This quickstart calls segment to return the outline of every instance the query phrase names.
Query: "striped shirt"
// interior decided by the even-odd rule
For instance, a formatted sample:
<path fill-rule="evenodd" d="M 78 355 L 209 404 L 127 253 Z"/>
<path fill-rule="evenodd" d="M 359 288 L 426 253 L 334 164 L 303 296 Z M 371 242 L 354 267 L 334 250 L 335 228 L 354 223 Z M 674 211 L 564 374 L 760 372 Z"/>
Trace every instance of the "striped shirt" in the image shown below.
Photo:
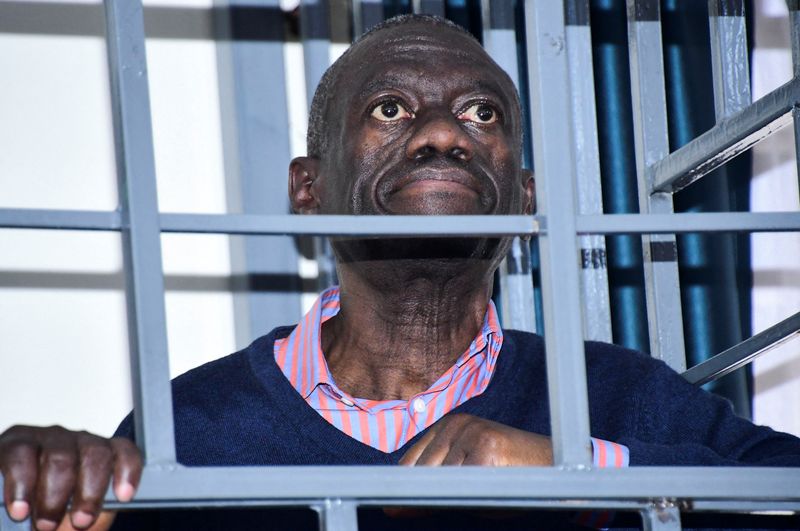
<path fill-rule="evenodd" d="M 490 301 L 480 331 L 457 361 L 426 390 L 406 400 L 372 400 L 354 397 L 340 389 L 333 380 L 321 347 L 320 332 L 322 323 L 336 315 L 340 308 L 339 287 L 332 287 L 322 293 L 309 311 L 288 337 L 274 341 L 274 354 L 278 365 L 291 384 L 314 410 L 339 430 L 361 442 L 387 453 L 395 451 L 463 402 L 482 393 L 490 382 L 502 344 L 503 336 L 494 304 Z M 619 467 L 628 465 L 628 449 L 622 445 L 592 438 L 595 467 Z"/>

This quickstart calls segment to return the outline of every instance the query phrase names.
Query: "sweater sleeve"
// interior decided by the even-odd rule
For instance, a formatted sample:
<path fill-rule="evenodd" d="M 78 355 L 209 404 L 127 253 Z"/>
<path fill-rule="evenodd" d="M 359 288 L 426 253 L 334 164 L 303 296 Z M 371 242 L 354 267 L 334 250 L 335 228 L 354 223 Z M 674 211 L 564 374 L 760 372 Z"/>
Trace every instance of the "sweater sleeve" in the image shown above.
<path fill-rule="evenodd" d="M 641 379 L 633 390 L 638 413 L 633 435 L 620 438 L 617 442 L 630 448 L 630 465 L 717 466 L 800 466 L 800 439 L 788 434 L 777 432 L 768 427 L 756 425 L 736 415 L 728 402 L 689 383 L 662 362 L 653 362 L 653 369 L 647 378 Z"/>

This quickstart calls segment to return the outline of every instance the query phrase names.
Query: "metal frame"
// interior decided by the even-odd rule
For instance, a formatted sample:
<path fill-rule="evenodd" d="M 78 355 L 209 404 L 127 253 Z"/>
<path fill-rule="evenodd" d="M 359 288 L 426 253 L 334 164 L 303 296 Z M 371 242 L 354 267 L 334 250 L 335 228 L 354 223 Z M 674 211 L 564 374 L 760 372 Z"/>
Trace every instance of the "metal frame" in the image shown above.
<path fill-rule="evenodd" d="M 666 234 L 672 238 L 654 240 L 670 243 L 676 233 L 726 231 L 800 231 L 800 213 L 672 214 L 663 198 L 707 169 L 709 159 L 719 164 L 731 158 L 735 149 L 764 138 L 764 125 L 796 109 L 798 96 L 797 6 L 792 12 L 796 78 L 767 97 L 745 107 L 723 105 L 718 126 L 669 156 L 664 151 L 663 91 L 645 71 L 660 48 L 660 34 L 651 23 L 657 4 L 647 0 L 628 0 L 637 121 L 639 176 L 645 183 L 642 215 L 577 214 L 578 197 L 573 176 L 580 174 L 581 154 L 568 149 L 579 127 L 591 139 L 591 124 L 577 114 L 565 86 L 577 91 L 569 46 L 580 46 L 582 36 L 571 36 L 562 7 L 555 2 L 525 1 L 531 109 L 536 126 L 533 139 L 541 212 L 536 216 L 369 216 L 287 216 L 248 212 L 236 215 L 169 214 L 157 210 L 141 4 L 136 0 L 105 0 L 121 206 L 118 212 L 0 209 L 0 227 L 120 231 L 124 241 L 137 427 L 148 462 L 136 500 L 123 506 L 107 494 L 108 507 L 134 509 L 160 507 L 306 505 L 318 510 L 323 530 L 355 530 L 357 505 L 490 506 L 528 508 L 615 508 L 641 511 L 645 529 L 681 529 L 678 499 L 691 501 L 691 509 L 726 511 L 800 510 L 800 486 L 795 468 L 641 467 L 595 471 L 590 468 L 586 381 L 581 331 L 579 249 L 581 235 L 612 234 Z M 540 235 L 545 328 L 555 467 L 532 468 L 276 467 L 239 467 L 185 468 L 175 462 L 171 408 L 156 407 L 170 401 L 159 233 L 163 232 L 214 233 L 249 235 L 374 235 Z M 684 374 L 695 383 L 734 368 L 799 331 L 797 314 Z M 643 122 L 644 104 L 656 101 L 656 127 Z M 730 35 L 730 25 L 718 24 L 718 49 Z M 1 529 L 25 528 L 0 515 Z M 243 48 L 233 71 L 252 58 Z M 727 71 L 724 63 L 717 63 L 722 76 Z M 571 7 L 585 6 L 584 0 L 576 0 Z"/>
<path fill-rule="evenodd" d="M 532 279 L 530 242 L 518 236 L 513 239 L 511 247 L 499 269 L 501 318 L 503 327 L 531 332 L 536 332 L 536 311 L 532 286 Z M 507 72 L 519 92 L 520 88 L 518 59 L 516 51 L 516 37 L 514 4 L 513 0 L 496 0 L 492 2 L 482 2 L 483 45 L 487 52 L 502 69 Z"/>
<path fill-rule="evenodd" d="M 634 133 L 640 213 L 671 214 L 673 210 L 672 194 L 651 192 L 652 186 L 648 168 L 669 153 L 660 15 L 660 4 L 658 0 L 627 0 L 629 46 L 634 124 Z M 683 371 L 686 365 L 678 270 L 676 238 L 673 234 L 643 236 L 644 273 L 651 356 L 666 361 L 674 370 Z"/>

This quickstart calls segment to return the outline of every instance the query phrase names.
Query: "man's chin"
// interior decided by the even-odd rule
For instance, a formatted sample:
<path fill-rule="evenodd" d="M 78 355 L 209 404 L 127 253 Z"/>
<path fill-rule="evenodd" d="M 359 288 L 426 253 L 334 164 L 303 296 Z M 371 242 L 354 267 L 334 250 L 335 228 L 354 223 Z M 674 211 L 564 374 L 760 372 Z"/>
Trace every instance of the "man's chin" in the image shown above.
<path fill-rule="evenodd" d="M 339 260 L 344 263 L 360 261 L 409 261 L 430 262 L 474 260 L 494 260 L 502 240 L 495 238 L 434 238 L 392 238 L 370 239 L 337 239 L 332 242 Z"/>

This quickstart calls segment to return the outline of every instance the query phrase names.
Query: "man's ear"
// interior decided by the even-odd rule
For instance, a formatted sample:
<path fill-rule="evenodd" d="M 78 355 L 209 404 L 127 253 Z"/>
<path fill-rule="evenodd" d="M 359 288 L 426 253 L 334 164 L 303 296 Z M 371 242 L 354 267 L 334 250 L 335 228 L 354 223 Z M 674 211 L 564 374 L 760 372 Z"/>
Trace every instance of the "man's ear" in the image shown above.
<path fill-rule="evenodd" d="M 319 160 L 311 157 L 302 156 L 293 159 L 290 164 L 289 173 L 288 190 L 292 209 L 295 213 L 304 214 L 314 214 L 318 212 L 320 204 L 318 193 L 319 186 L 315 185 L 318 176 Z"/>
<path fill-rule="evenodd" d="M 522 173 L 523 184 L 525 191 L 524 214 L 531 215 L 536 212 L 535 180 L 533 171 L 523 168 Z"/>

